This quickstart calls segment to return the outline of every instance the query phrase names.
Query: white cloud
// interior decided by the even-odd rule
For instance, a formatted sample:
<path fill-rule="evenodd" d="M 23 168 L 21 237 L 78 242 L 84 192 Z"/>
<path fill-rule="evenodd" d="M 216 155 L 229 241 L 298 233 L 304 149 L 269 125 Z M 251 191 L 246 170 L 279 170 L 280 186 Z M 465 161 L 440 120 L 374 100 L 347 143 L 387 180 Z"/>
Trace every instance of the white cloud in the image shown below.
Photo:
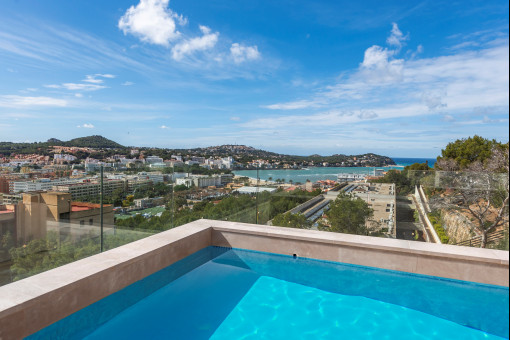
<path fill-rule="evenodd" d="M 86 77 L 87 78 L 82 81 L 95 84 L 101 84 L 105 81 L 104 80 L 100 79 L 97 79 L 95 75 L 93 76 L 91 75 L 87 75 Z"/>
<path fill-rule="evenodd" d="M 259 59 L 260 57 L 260 53 L 257 46 L 244 46 L 238 43 L 233 43 L 230 49 L 231 55 L 235 63 L 241 63 L 245 61 L 249 61 Z"/>
<path fill-rule="evenodd" d="M 27 97 L 15 95 L 2 95 L 0 98 L 0 107 L 8 107 L 12 108 L 25 107 L 64 107 L 68 105 L 68 103 L 66 100 L 48 97 L 41 96 L 37 97 Z"/>
<path fill-rule="evenodd" d="M 159 129 L 171 129 L 167 126 L 163 125 L 159 127 L 161 128 Z"/>
<path fill-rule="evenodd" d="M 404 60 L 402 59 L 397 59 L 393 58 L 395 52 L 376 45 L 374 45 L 365 51 L 364 59 L 360 66 L 360 74 L 367 83 L 391 83 L 401 81 L 403 76 Z"/>
<path fill-rule="evenodd" d="M 109 74 L 96 74 L 94 75 L 87 75 L 85 79 L 83 80 L 82 81 L 95 84 L 100 84 L 104 83 L 104 80 L 102 79 L 97 79 L 100 78 L 111 78 L 109 79 L 115 78 L 115 75 Z"/>
<path fill-rule="evenodd" d="M 451 115 L 447 114 L 443 116 L 442 120 L 446 122 L 454 122 L 455 120 L 455 118 Z"/>
<path fill-rule="evenodd" d="M 230 120 L 233 121 L 241 121 L 241 118 L 239 117 L 237 117 L 233 116 L 235 117 L 230 117 Z"/>
<path fill-rule="evenodd" d="M 79 124 L 77 127 L 77 128 L 81 128 L 92 129 L 96 127 L 94 125 L 89 123 L 86 123 L 80 126 Z"/>
<path fill-rule="evenodd" d="M 325 110 L 341 107 L 351 109 L 367 109 L 405 105 L 409 107 L 422 106 L 418 114 L 438 114 L 447 107 L 450 115 L 471 113 L 478 107 L 490 107 L 495 114 L 508 114 L 509 88 L 509 54 L 508 41 L 497 40 L 486 44 L 486 47 L 472 51 L 458 51 L 457 53 L 431 58 L 414 59 L 413 55 L 408 59 L 395 59 L 395 51 L 378 46 L 373 46 L 367 49 L 363 60 L 358 69 L 346 74 L 335 84 L 319 89 L 309 98 L 268 105 L 264 107 L 275 110 L 289 110 L 321 108 Z M 385 118 L 380 114 L 378 118 Z M 424 49 L 419 47 L 416 51 Z"/>
<path fill-rule="evenodd" d="M 73 91 L 96 91 L 102 89 L 107 88 L 107 86 L 94 84 L 89 84 L 69 83 L 63 83 L 65 84 L 57 85 L 53 84 L 47 85 L 43 85 L 48 88 L 61 89 L 65 89 Z"/>
<path fill-rule="evenodd" d="M 433 91 L 427 91 L 422 94 L 422 100 L 425 104 L 431 111 L 442 108 L 447 106 L 448 105 L 443 102 L 447 95 L 445 91 L 431 90 Z"/>
<path fill-rule="evenodd" d="M 177 24 L 184 25 L 188 22 L 182 15 L 178 15 L 168 8 L 169 0 L 140 0 L 137 6 L 131 6 L 119 20 L 118 27 L 122 30 L 124 34 L 131 34 L 139 38 L 143 41 L 149 43 L 168 47 L 171 42 L 179 38 L 180 33 L 177 29 Z"/>
<path fill-rule="evenodd" d="M 84 97 L 83 96 L 83 94 L 79 93 L 77 93 L 76 92 L 75 97 L 80 98 Z"/>
<path fill-rule="evenodd" d="M 403 34 L 398 27 L 397 23 L 392 23 L 392 28 L 390 36 L 388 37 L 386 41 L 388 45 L 393 46 L 394 46 L 399 50 L 401 49 L 403 42 L 409 39 L 408 35 L 404 36 Z"/>
<path fill-rule="evenodd" d="M 127 81 L 125 82 L 124 82 L 120 85 L 125 86 L 130 86 L 134 85 L 134 82 Z"/>
<path fill-rule="evenodd" d="M 263 106 L 261 107 L 269 109 L 274 110 L 291 110 L 309 108 L 319 107 L 321 105 L 315 101 L 311 100 L 301 100 L 299 101 L 292 102 L 286 103 L 273 104 L 271 105 Z"/>
<path fill-rule="evenodd" d="M 212 33 L 209 27 L 203 26 L 199 26 L 201 33 L 202 32 L 203 36 L 184 40 L 175 45 L 172 49 L 172 55 L 173 59 L 178 61 L 183 59 L 184 57 L 196 53 L 194 52 L 203 51 L 213 48 L 216 44 L 218 40 L 219 32 Z"/>

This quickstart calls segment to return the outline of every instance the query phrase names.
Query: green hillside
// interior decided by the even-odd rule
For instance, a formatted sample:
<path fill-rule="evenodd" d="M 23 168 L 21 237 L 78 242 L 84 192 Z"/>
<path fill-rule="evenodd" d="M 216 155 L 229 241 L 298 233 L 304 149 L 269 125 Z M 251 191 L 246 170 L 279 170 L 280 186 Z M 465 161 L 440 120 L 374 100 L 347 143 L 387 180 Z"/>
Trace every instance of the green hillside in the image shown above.
<path fill-rule="evenodd" d="M 123 148 L 125 147 L 115 142 L 104 137 L 97 135 L 92 136 L 84 137 L 73 139 L 67 142 L 62 143 L 63 146 L 83 147 L 98 148 Z"/>

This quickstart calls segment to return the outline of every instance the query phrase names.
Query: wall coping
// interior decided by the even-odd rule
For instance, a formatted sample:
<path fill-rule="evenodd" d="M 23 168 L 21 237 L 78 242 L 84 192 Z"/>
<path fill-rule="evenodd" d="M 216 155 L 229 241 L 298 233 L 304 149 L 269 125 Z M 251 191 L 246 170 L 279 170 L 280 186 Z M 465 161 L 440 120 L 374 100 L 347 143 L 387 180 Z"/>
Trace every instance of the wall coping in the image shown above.
<path fill-rule="evenodd" d="M 375 237 L 309 230 L 277 227 L 271 226 L 246 224 L 235 222 L 229 222 L 209 220 L 197 221 L 202 225 L 207 225 L 217 231 L 221 231 L 244 234 L 271 236 L 282 238 L 333 244 L 346 246 L 356 248 L 371 248 L 379 250 L 385 250 L 393 252 L 412 253 L 418 255 L 425 255 L 444 258 L 450 258 L 459 260 L 483 262 L 505 265 L 509 266 L 509 252 L 507 251 L 440 244 Z"/>

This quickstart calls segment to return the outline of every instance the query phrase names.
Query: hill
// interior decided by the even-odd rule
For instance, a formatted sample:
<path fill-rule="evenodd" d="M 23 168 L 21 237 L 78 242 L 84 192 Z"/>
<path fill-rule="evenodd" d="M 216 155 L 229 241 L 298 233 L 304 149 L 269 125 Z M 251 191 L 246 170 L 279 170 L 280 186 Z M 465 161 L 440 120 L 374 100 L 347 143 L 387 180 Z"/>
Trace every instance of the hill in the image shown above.
<path fill-rule="evenodd" d="M 67 142 L 62 143 L 63 146 L 78 147 L 86 147 L 100 149 L 108 148 L 113 149 L 120 149 L 125 147 L 115 142 L 104 137 L 97 135 L 92 136 L 84 137 L 73 139 Z"/>
<path fill-rule="evenodd" d="M 305 166 L 375 166 L 396 165 L 391 158 L 370 153 L 361 155 L 347 155 L 337 154 L 330 156 L 313 155 L 309 156 L 305 156 L 287 155 L 256 149 L 252 147 L 243 145 L 222 145 L 201 148 L 185 149 L 141 148 L 138 149 L 146 155 L 158 156 L 166 160 L 171 159 L 172 155 L 211 157 L 223 157 L 232 156 L 239 163 L 246 164 L 258 159 L 263 159 L 272 163 L 299 164 Z M 121 154 L 129 156 L 129 149 L 113 141 L 98 135 L 76 138 L 69 141 L 62 141 L 55 138 L 50 138 L 47 142 L 39 143 L 22 143 L 0 142 L 0 155 L 8 156 L 14 153 L 25 154 L 32 154 L 51 155 L 52 146 L 60 146 L 90 148 L 99 150 L 104 157 L 116 154 Z M 88 155 L 81 155 L 85 157 Z"/>
<path fill-rule="evenodd" d="M 22 154 L 35 154 L 48 155 L 52 146 L 82 147 L 98 149 L 125 149 L 125 147 L 113 141 L 101 136 L 95 135 L 86 137 L 76 138 L 69 141 L 64 141 L 54 138 L 49 139 L 47 142 L 22 143 L 4 142 L 0 142 L 0 155 L 8 156 L 13 153 Z"/>

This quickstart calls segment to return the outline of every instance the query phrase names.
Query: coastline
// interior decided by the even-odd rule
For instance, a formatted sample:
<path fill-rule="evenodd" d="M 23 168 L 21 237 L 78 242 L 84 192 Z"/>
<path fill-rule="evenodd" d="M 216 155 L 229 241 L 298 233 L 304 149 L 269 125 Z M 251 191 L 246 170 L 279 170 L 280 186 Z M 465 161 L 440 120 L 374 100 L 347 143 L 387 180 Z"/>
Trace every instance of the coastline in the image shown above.
<path fill-rule="evenodd" d="M 396 165 L 391 165 L 376 167 L 365 166 L 363 167 L 310 167 L 298 169 L 273 169 L 233 170 L 235 176 L 250 178 L 256 185 L 258 171 L 260 179 L 260 183 L 265 185 L 272 184 L 276 184 L 275 181 L 279 179 L 285 181 L 282 183 L 299 183 L 304 184 L 308 180 L 314 183 L 321 180 L 337 180 L 339 174 L 344 173 L 348 173 L 372 175 L 376 169 L 384 169 L 384 171 L 393 170 L 403 170 L 404 167 L 411 164 L 428 162 L 431 167 L 435 161 L 434 159 L 394 159 Z"/>

